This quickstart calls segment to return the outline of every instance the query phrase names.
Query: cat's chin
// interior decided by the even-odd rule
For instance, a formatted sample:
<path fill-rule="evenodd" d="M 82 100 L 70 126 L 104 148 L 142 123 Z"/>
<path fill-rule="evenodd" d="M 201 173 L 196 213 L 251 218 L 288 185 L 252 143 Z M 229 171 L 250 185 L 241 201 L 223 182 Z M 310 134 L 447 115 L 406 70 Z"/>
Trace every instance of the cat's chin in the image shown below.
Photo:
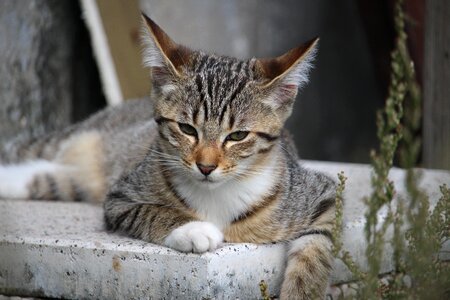
<path fill-rule="evenodd" d="M 221 179 L 213 179 L 208 177 L 204 177 L 202 178 L 193 178 L 193 180 L 198 187 L 210 189 L 214 189 L 224 184 L 227 180 Z"/>

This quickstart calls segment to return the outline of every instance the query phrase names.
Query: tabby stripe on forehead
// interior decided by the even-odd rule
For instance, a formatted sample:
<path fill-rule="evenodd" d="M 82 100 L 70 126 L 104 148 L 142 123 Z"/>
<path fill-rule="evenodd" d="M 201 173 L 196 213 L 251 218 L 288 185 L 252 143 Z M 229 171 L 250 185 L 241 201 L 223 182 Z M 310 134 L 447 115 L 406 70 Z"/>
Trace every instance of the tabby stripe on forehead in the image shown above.
<path fill-rule="evenodd" d="M 213 99 L 212 90 L 212 89 L 214 82 L 213 74 L 209 73 L 207 73 L 206 78 L 208 93 L 208 95 L 210 100 Z"/>
<path fill-rule="evenodd" d="M 230 113 L 229 124 L 229 128 L 232 129 L 234 125 L 235 121 L 235 119 L 233 115 L 231 114 Z"/>
<path fill-rule="evenodd" d="M 221 102 L 222 98 L 220 94 L 219 95 L 220 91 L 220 82 L 221 81 L 217 80 L 215 82 L 215 88 L 214 92 L 215 98 L 217 102 Z"/>
<path fill-rule="evenodd" d="M 204 66 L 207 61 L 209 57 L 206 55 L 204 55 L 200 57 L 200 62 L 198 66 L 196 71 L 199 72 L 203 70 Z"/>
<path fill-rule="evenodd" d="M 224 105 L 226 106 L 223 108 L 221 113 L 219 117 L 218 123 L 221 124 L 222 124 L 222 122 L 224 118 L 224 116 L 228 108 L 228 105 Z"/>
<path fill-rule="evenodd" d="M 223 104 L 221 110 L 222 108 L 221 114 L 220 112 L 219 124 L 221 124 L 223 120 L 223 118 L 228 107 L 231 107 L 233 101 L 236 97 L 242 90 L 245 87 L 246 83 L 246 82 L 242 80 L 239 83 L 235 90 L 231 93 L 230 97 L 228 97 L 227 101 Z M 233 122 L 231 122 L 229 123 L 234 123 L 234 119 L 233 117 Z M 232 128 L 232 126 L 229 127 Z"/>
<path fill-rule="evenodd" d="M 248 64 L 247 63 L 245 68 L 243 68 L 245 76 L 248 78 L 252 77 L 251 76 L 250 71 L 250 67 L 252 67 L 252 66 Z"/>
<path fill-rule="evenodd" d="M 236 97 L 242 90 L 245 86 L 247 81 L 241 80 L 238 85 L 236 89 L 235 89 L 231 95 L 228 100 L 228 105 L 232 105 L 231 104 Z"/>
<path fill-rule="evenodd" d="M 205 96 L 203 91 L 203 87 L 201 75 L 200 77 L 199 73 L 196 77 L 196 79 L 197 89 L 200 96 L 200 101 L 203 102 L 205 100 Z"/>
<path fill-rule="evenodd" d="M 241 72 L 242 66 L 243 65 L 243 61 L 239 61 L 237 65 L 236 66 L 236 72 L 239 73 Z"/>
<path fill-rule="evenodd" d="M 197 119 L 199 111 L 199 107 L 200 106 L 196 105 L 193 111 L 192 118 L 192 119 L 194 123 L 194 124 L 198 125 L 198 121 Z"/>
<path fill-rule="evenodd" d="M 278 139 L 280 137 L 278 136 L 273 136 L 269 134 L 261 132 L 256 132 L 257 135 L 262 138 L 268 141 L 274 141 Z"/>
<path fill-rule="evenodd" d="M 161 116 L 157 118 L 156 117 L 155 122 L 159 125 L 164 122 L 176 122 L 175 120 L 168 118 L 166 118 Z"/>
<path fill-rule="evenodd" d="M 197 90 L 200 96 L 200 102 L 198 103 L 203 104 L 205 101 L 205 96 L 203 88 L 202 79 L 200 75 L 198 74 L 195 79 L 197 87 Z M 199 111 L 199 105 L 196 105 L 193 112 L 192 118 L 195 123 L 197 123 L 197 119 Z"/>
<path fill-rule="evenodd" d="M 204 118 L 204 121 L 208 121 L 208 110 L 207 101 L 203 101 Z"/>
<path fill-rule="evenodd" d="M 242 65 L 242 61 L 234 62 L 236 61 L 230 61 L 229 65 L 227 66 L 228 68 L 228 70 L 227 74 L 229 79 L 230 77 L 230 81 L 234 81 L 239 77 L 240 67 Z"/>
<path fill-rule="evenodd" d="M 226 71 L 227 72 L 226 75 L 227 78 L 231 78 L 231 76 L 233 71 L 232 69 L 233 63 L 231 60 L 227 62 Z"/>

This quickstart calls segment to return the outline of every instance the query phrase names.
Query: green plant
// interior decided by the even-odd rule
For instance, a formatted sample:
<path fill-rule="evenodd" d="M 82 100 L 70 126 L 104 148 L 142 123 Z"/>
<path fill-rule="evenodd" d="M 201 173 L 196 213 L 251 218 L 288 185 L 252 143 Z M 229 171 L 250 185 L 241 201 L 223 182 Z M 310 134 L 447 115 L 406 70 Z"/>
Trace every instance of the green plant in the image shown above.
<path fill-rule="evenodd" d="M 377 134 L 380 144 L 378 152 L 372 151 L 371 155 L 373 170 L 372 181 L 373 193 L 364 199 L 367 209 L 365 215 L 365 237 L 367 242 L 366 255 L 368 263 L 368 272 L 362 272 L 353 261 L 348 252 L 343 251 L 338 230 L 342 223 L 342 196 L 345 186 L 345 178 L 343 174 L 337 174 L 340 182 L 337 189 L 337 202 L 334 254 L 345 263 L 359 284 L 355 292 L 357 299 L 442 299 L 449 293 L 450 281 L 450 266 L 438 258 L 444 242 L 448 241 L 450 236 L 450 189 L 441 185 L 442 196 L 431 213 L 430 210 L 429 197 L 419 188 L 420 172 L 413 169 L 418 159 L 421 143 L 416 134 L 420 127 L 421 113 L 421 99 L 420 90 L 415 78 L 414 67 L 406 46 L 405 19 L 403 9 L 403 0 L 397 0 L 395 6 L 395 27 L 397 36 L 394 50 L 391 54 L 391 78 L 389 91 L 384 110 L 377 114 Z M 387 178 L 398 150 L 400 165 L 407 169 L 405 184 L 408 195 L 408 207 L 405 209 L 404 199 L 399 199 L 395 206 L 393 201 L 395 194 L 394 183 Z M 383 246 L 387 241 L 393 245 L 394 270 L 386 280 L 380 281 L 381 261 L 383 254 Z M 387 207 L 387 215 L 383 223 L 379 225 L 377 215 L 382 207 Z M 386 240 L 386 234 L 389 227 L 393 228 L 392 240 Z M 401 228 L 406 224 L 409 228 L 405 236 Z M 400 141 L 402 146 L 398 149 Z"/>

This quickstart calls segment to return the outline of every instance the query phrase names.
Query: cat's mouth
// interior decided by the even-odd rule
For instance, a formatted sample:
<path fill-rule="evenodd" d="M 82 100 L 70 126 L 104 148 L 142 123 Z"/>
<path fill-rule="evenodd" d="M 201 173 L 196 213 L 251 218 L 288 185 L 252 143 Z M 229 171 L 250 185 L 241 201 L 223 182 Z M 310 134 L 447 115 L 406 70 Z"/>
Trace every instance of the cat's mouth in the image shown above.
<path fill-rule="evenodd" d="M 201 172 L 194 172 L 194 174 L 191 174 L 190 178 L 194 184 L 198 184 L 199 187 L 206 187 L 209 189 L 217 187 L 221 185 L 229 179 L 225 177 L 218 174 L 203 175 L 199 174 Z"/>
<path fill-rule="evenodd" d="M 223 184 L 225 182 L 222 180 L 214 179 L 208 176 L 201 179 L 197 179 L 201 186 L 207 187 L 209 189 L 213 189 Z"/>

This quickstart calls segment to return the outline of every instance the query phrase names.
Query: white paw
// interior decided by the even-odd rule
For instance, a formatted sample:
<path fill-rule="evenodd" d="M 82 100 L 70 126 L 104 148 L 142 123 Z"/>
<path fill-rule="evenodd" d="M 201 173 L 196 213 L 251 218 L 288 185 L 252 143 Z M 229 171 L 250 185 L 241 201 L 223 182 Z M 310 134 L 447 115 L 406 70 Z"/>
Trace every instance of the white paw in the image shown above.
<path fill-rule="evenodd" d="M 192 252 L 201 253 L 214 250 L 220 245 L 223 240 L 223 234 L 213 223 L 198 221 L 193 221 L 179 227 L 172 231 L 165 239 L 164 244 L 166 246 L 182 252 Z"/>

